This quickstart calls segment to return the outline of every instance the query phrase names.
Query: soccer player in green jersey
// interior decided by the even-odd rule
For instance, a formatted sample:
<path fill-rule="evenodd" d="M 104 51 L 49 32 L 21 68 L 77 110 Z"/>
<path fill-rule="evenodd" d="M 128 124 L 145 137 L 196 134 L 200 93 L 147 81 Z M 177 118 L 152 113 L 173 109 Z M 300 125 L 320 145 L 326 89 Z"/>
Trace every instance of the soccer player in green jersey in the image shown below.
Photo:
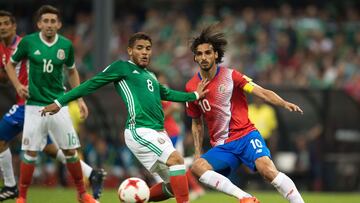
<path fill-rule="evenodd" d="M 175 101 L 180 102 L 193 101 L 203 97 L 208 91 L 203 89 L 207 84 L 206 80 L 199 84 L 195 92 L 189 93 L 181 92 L 169 89 L 159 83 L 155 75 L 146 68 L 149 66 L 152 49 L 152 42 L 150 37 L 144 33 L 135 33 L 129 40 L 128 49 L 129 61 L 116 61 L 107 67 L 101 72 L 95 76 L 57 99 L 54 103 L 45 107 L 42 111 L 42 115 L 46 115 L 47 111 L 53 114 L 57 112 L 70 101 L 92 93 L 97 89 L 109 83 L 113 83 L 116 89 L 117 93 L 121 96 L 127 107 L 128 113 L 126 128 L 124 133 L 126 144 L 132 152 L 144 166 L 148 170 L 153 173 L 158 173 L 165 182 L 157 184 L 150 189 L 150 201 L 158 201 L 166 199 L 170 197 L 172 191 L 178 203 L 185 203 L 189 201 L 189 195 L 188 184 L 183 157 L 175 149 L 164 128 L 164 115 L 161 104 L 161 100 Z"/>
<path fill-rule="evenodd" d="M 61 27 L 59 11 L 54 7 L 46 5 L 41 7 L 38 11 L 37 16 L 37 25 L 40 31 L 23 38 L 14 52 L 6 68 L 9 78 L 15 87 L 18 94 L 23 97 L 27 97 L 25 109 L 25 118 L 22 143 L 22 148 L 25 152 L 20 167 L 19 192 L 19 196 L 15 202 L 22 203 L 26 202 L 27 191 L 31 183 L 38 151 L 42 151 L 46 143 L 47 134 L 50 134 L 65 154 L 66 162 L 67 167 L 73 178 L 78 191 L 78 198 L 80 203 L 96 203 L 95 199 L 86 193 L 81 166 L 76 150 L 80 145 L 77 135 L 72 125 L 67 107 L 61 110 L 56 117 L 44 118 L 39 115 L 39 111 L 45 106 L 53 102 L 54 99 L 64 94 L 63 79 L 63 66 L 67 66 L 70 85 L 74 87 L 79 85 L 79 77 L 74 62 L 74 51 L 71 41 L 56 33 Z M 29 83 L 28 88 L 20 83 L 16 76 L 14 66 L 24 58 L 28 58 L 29 68 Z M 79 98 L 78 103 L 83 116 L 87 117 L 87 108 L 83 100 Z"/>

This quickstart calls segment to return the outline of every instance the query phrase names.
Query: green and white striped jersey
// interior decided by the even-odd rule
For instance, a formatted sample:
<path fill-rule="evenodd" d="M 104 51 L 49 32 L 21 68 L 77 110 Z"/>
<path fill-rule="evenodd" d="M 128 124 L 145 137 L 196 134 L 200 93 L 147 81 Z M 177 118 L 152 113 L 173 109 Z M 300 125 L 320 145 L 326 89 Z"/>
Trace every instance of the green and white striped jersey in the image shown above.
<path fill-rule="evenodd" d="M 11 62 L 18 62 L 24 59 L 28 59 L 29 72 L 28 76 L 29 80 L 29 97 L 26 103 L 30 105 L 35 105 L 44 106 L 52 103 L 54 99 L 64 94 L 65 89 L 63 83 L 63 68 L 65 64 L 70 69 L 75 67 L 74 60 L 74 50 L 71 41 L 60 35 L 56 34 L 54 42 L 50 43 L 46 42 L 42 37 L 40 31 L 26 36 L 21 40 L 17 48 L 14 52 L 11 58 Z"/>
<path fill-rule="evenodd" d="M 126 105 L 128 111 L 127 126 L 128 129 L 132 129 L 142 127 L 150 128 L 156 130 L 164 130 L 164 115 L 161 104 L 161 100 L 175 101 L 178 102 L 194 101 L 197 97 L 195 93 L 188 93 L 172 90 L 161 85 L 157 80 L 154 74 L 145 68 L 141 68 L 130 61 L 123 61 L 119 60 L 110 65 L 97 75 L 78 86 L 56 100 L 56 103 L 62 106 L 73 100 L 93 92 L 97 89 L 111 82 L 113 82 L 118 93 L 122 98 Z"/>

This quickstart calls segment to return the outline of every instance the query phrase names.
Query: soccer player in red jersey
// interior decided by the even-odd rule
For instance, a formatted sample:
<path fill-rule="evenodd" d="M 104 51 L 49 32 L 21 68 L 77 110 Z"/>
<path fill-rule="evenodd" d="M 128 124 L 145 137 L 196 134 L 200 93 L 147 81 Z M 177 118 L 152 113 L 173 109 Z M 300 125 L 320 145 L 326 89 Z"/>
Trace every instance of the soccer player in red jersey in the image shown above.
<path fill-rule="evenodd" d="M 262 137 L 258 131 L 248 118 L 248 107 L 246 99 L 245 92 L 259 97 L 270 103 L 284 108 L 292 112 L 298 112 L 303 113 L 299 106 L 284 100 L 278 95 L 272 91 L 261 87 L 253 82 L 252 80 L 234 69 L 223 67 L 218 65 L 222 60 L 227 42 L 224 38 L 224 33 L 216 31 L 215 24 L 204 29 L 199 36 L 193 39 L 191 47 L 194 57 L 195 62 L 199 65 L 200 69 L 188 82 L 186 86 L 186 91 L 193 91 L 197 84 L 204 79 L 210 81 L 206 88 L 210 91 L 204 98 L 187 104 L 187 114 L 192 117 L 192 131 L 194 139 L 195 151 L 195 161 L 192 167 L 192 172 L 198 176 L 201 182 L 213 188 L 240 199 L 240 203 L 247 202 L 257 202 L 259 201 L 236 186 L 225 176 L 238 167 L 242 163 L 254 171 L 258 171 L 263 178 L 269 182 L 291 203 L 302 203 L 304 202 L 293 181 L 286 175 L 278 171 L 271 159 L 270 152 L 265 143 Z M 209 131 L 211 145 L 214 147 L 201 156 L 201 149 L 203 137 L 203 119 L 206 123 Z"/>

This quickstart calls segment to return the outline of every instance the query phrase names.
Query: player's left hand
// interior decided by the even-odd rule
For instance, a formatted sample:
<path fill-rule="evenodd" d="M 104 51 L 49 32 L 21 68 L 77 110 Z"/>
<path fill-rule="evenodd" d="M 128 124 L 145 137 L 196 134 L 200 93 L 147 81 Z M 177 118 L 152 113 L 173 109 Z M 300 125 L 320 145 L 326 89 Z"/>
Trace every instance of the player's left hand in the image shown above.
<path fill-rule="evenodd" d="M 81 98 L 79 99 L 78 100 L 78 104 L 80 111 L 80 118 L 82 119 L 86 119 L 88 116 L 88 109 L 86 104 L 82 98 Z"/>
<path fill-rule="evenodd" d="M 46 106 L 39 112 L 41 112 L 41 116 L 46 116 L 46 113 L 50 113 L 50 115 L 52 115 L 56 113 L 60 110 L 60 108 L 57 104 L 53 103 L 51 104 Z"/>
<path fill-rule="evenodd" d="M 284 106 L 284 108 L 285 108 L 290 111 L 293 112 L 301 112 L 299 113 L 303 114 L 303 110 L 298 106 L 292 103 L 288 102 L 286 102 Z"/>

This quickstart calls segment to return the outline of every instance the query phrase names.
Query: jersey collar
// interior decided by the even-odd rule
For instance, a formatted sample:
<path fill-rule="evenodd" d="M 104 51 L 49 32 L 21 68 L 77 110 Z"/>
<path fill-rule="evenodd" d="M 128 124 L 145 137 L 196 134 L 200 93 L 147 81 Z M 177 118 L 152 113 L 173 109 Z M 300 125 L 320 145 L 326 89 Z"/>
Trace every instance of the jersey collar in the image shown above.
<path fill-rule="evenodd" d="M 39 36 L 41 41 L 49 47 L 53 46 L 58 40 L 59 36 L 58 38 L 58 34 L 55 35 L 55 38 L 53 42 L 52 43 L 48 43 L 45 39 L 44 40 L 41 34 L 41 32 L 39 32 Z"/>
<path fill-rule="evenodd" d="M 220 70 L 220 66 L 217 66 L 216 74 L 215 74 L 214 78 L 217 76 Z M 202 78 L 199 70 L 198 75 L 199 79 L 202 80 Z"/>

